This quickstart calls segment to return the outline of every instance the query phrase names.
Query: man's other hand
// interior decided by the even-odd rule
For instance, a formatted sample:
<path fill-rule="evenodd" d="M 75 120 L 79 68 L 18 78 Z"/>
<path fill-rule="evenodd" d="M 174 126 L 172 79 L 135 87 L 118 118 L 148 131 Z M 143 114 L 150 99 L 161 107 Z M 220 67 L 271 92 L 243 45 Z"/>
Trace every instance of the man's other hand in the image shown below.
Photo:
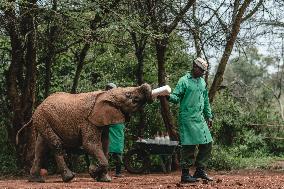
<path fill-rule="evenodd" d="M 208 128 L 212 128 L 213 127 L 213 123 L 212 119 L 208 119 L 207 122 Z"/>

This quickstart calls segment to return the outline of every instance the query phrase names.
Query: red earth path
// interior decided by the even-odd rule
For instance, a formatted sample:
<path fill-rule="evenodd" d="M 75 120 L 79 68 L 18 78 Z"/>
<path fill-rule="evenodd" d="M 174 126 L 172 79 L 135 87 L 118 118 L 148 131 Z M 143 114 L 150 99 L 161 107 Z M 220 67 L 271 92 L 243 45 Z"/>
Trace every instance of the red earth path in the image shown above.
<path fill-rule="evenodd" d="M 240 188 L 247 189 L 251 188 L 256 189 L 284 189 L 284 170 L 278 170 L 274 171 L 270 170 L 240 170 L 242 171 L 220 172 L 209 172 L 209 175 L 214 177 L 214 181 L 208 182 L 200 180 L 199 182 L 192 184 L 184 184 L 180 183 L 180 172 L 172 172 L 168 174 L 147 174 L 135 175 L 124 172 L 124 177 L 116 178 L 112 176 L 112 182 L 106 183 L 97 182 L 90 178 L 88 174 L 78 174 L 70 183 L 63 183 L 59 175 L 46 176 L 46 183 L 31 183 L 27 182 L 26 178 L 1 178 L 0 183 L 0 188 L 15 189 L 25 188 L 28 189 L 89 189 L 97 188 L 110 189 L 122 188 L 137 189 L 143 188 L 150 189 L 157 189 L 190 188 L 198 189 L 202 188 L 209 189 L 213 188 L 224 189 L 229 189 Z"/>

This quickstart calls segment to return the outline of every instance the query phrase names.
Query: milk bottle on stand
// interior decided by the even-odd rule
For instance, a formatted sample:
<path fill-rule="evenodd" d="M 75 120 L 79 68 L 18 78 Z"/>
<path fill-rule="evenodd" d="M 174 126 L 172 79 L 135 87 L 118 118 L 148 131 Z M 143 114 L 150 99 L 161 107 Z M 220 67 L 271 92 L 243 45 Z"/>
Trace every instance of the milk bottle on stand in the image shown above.
<path fill-rule="evenodd" d="M 155 136 L 155 140 L 154 138 L 155 142 L 155 144 L 159 144 L 160 142 L 160 136 L 158 131 Z"/>
<path fill-rule="evenodd" d="M 160 139 L 160 144 L 165 144 L 165 138 L 163 132 L 161 132 Z"/>
<path fill-rule="evenodd" d="M 167 132 L 166 131 L 165 138 L 165 144 L 170 144 L 170 138 Z"/>

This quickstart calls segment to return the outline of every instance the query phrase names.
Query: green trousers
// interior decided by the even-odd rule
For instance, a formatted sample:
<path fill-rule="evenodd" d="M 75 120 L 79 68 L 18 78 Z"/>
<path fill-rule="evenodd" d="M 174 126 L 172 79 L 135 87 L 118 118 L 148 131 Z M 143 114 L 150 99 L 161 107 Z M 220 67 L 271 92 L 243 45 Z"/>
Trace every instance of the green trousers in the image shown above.
<path fill-rule="evenodd" d="M 195 161 L 195 166 L 198 168 L 206 168 L 209 160 L 211 156 L 212 146 L 212 142 L 206 144 L 192 145 L 182 145 L 181 152 L 180 150 L 181 159 L 180 164 L 182 169 L 188 169 L 189 167 L 193 165 L 194 159 Z"/>

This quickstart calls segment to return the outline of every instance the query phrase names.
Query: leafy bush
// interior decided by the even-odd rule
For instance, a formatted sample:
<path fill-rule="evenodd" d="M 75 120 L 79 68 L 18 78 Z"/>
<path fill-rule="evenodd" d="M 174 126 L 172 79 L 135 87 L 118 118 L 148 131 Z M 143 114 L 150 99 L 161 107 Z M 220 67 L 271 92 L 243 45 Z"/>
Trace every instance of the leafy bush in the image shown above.
<path fill-rule="evenodd" d="M 13 174 L 17 174 L 19 170 L 18 169 L 17 164 L 16 153 L 14 148 L 9 144 L 7 134 L 6 128 L 4 126 L 4 121 L 2 120 L 0 120 L 0 147 L 1 145 L 0 152 L 0 175 Z"/>
<path fill-rule="evenodd" d="M 271 140 L 270 136 L 280 136 L 282 133 L 274 129 L 266 129 L 259 126 L 255 127 L 251 126 L 251 123 L 263 124 L 273 122 L 280 119 L 275 116 L 274 110 L 271 106 L 271 98 L 265 98 L 265 93 L 262 99 L 262 101 L 259 99 L 255 101 L 250 101 L 251 104 L 244 104 L 240 99 L 233 97 L 229 90 L 221 91 L 215 100 L 213 106 L 213 110 L 215 117 L 214 121 L 213 134 L 215 141 L 215 145 L 213 149 L 213 154 L 208 167 L 218 170 L 227 170 L 245 168 L 267 168 L 273 161 L 274 157 L 283 155 L 283 150 L 281 153 L 281 148 L 283 149 L 283 143 L 280 141 Z"/>
<path fill-rule="evenodd" d="M 241 138 L 240 136 L 236 142 L 238 148 L 239 148 L 237 152 L 239 153 L 238 156 L 247 157 L 253 156 L 255 154 L 262 153 L 260 154 L 267 155 L 268 153 L 268 148 L 266 143 L 264 139 L 264 136 L 260 134 L 256 135 L 254 131 L 252 130 L 245 130 Z"/>
<path fill-rule="evenodd" d="M 16 162 L 16 155 L 14 147 L 10 145 L 9 141 L 8 140 L 8 133 L 7 129 L 10 124 L 11 116 L 9 112 L 8 107 L 5 86 L 5 77 L 0 77 L 0 108 L 1 106 L 0 113 L 0 175 L 3 175 L 11 173 L 11 174 L 16 173 L 18 172 L 18 168 Z M 5 76 L 8 68 L 7 64 L 0 64 L 0 74 L 1 76 Z"/>
<path fill-rule="evenodd" d="M 230 170 L 235 168 L 240 164 L 239 160 L 237 161 L 235 160 L 237 160 L 233 155 L 229 153 L 229 151 L 219 146 L 214 146 L 213 149 L 212 153 L 212 157 L 209 162 L 208 165 L 208 166 L 210 169 L 221 170 Z"/>
<path fill-rule="evenodd" d="M 224 170 L 245 169 L 254 169 L 259 168 L 264 169 L 268 168 L 272 165 L 276 158 L 277 157 L 269 156 L 267 154 L 261 150 L 255 150 L 254 152 L 250 152 L 249 156 L 245 157 L 244 158 L 243 153 L 247 153 L 248 149 L 246 145 L 241 145 L 234 147 L 227 147 L 215 145 L 213 148 L 212 157 L 209 162 L 208 166 L 210 169 L 219 170 Z"/>
<path fill-rule="evenodd" d="M 220 93 L 216 98 L 212 107 L 214 115 L 214 120 L 213 135 L 216 140 L 217 145 L 218 144 L 227 145 L 232 145 L 238 137 L 241 137 L 239 135 L 242 131 L 246 122 L 244 118 L 246 113 L 242 106 L 237 102 L 229 95 L 228 91 L 223 92 L 225 93 Z"/>

